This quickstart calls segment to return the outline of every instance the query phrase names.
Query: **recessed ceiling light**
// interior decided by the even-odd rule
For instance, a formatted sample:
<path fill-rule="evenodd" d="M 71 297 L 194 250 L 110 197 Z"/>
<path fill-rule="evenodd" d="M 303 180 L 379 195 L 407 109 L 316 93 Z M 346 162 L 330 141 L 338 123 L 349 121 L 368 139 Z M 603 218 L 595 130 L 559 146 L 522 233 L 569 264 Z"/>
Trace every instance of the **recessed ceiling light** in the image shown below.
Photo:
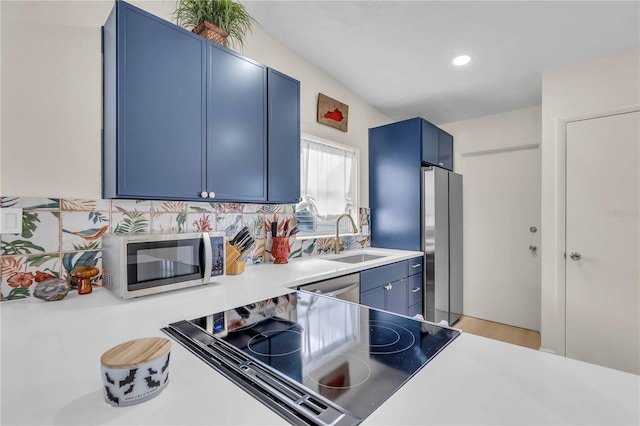
<path fill-rule="evenodd" d="M 469 63 L 471 59 L 471 57 L 467 55 L 460 55 L 453 59 L 453 64 L 457 66 L 461 66 L 465 65 Z"/>

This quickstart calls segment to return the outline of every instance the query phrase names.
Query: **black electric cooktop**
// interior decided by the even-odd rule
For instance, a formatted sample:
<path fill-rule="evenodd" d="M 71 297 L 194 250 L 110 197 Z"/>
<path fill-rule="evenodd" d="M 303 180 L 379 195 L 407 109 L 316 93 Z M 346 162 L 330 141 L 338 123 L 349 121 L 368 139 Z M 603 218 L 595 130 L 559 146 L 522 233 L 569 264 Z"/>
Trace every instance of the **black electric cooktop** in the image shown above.
<path fill-rule="evenodd" d="M 172 323 L 163 330 L 196 355 L 250 393 L 286 419 L 297 424 L 358 424 L 369 415 L 440 351 L 459 335 L 458 331 L 329 297 L 303 291 L 300 291 L 199 318 Z"/>

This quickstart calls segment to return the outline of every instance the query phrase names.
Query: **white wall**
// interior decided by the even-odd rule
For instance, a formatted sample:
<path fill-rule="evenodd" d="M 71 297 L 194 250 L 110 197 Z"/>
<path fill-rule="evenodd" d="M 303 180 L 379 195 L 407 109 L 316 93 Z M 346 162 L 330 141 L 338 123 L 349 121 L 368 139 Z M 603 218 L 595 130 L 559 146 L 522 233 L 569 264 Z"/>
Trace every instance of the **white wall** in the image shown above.
<path fill-rule="evenodd" d="M 565 331 L 564 232 L 564 199 L 565 123 L 571 120 L 636 109 L 640 103 L 640 51 L 636 49 L 543 73 L 542 106 L 529 108 L 440 126 L 455 136 L 454 147 L 456 158 L 466 152 L 503 148 L 512 144 L 528 144 L 541 140 L 541 286 L 541 350 L 565 355 Z"/>
<path fill-rule="evenodd" d="M 2 49 L 2 28 L 1 24 L 2 20 L 2 6 L 0 1 L 0 83 L 2 80 L 2 53 L 1 55 Z M 1 132 L 2 126 L 2 102 L 0 101 L 0 170 L 2 163 L 2 130 Z M 2 192 L 1 190 L 2 186 L 2 173 L 0 173 L 0 195 Z M 2 84 L 0 84 L 0 100 L 2 99 Z"/>
<path fill-rule="evenodd" d="M 9 2 L 0 0 L 1 13 L 2 91 L 2 152 L 0 178 L 0 194 L 26 196 L 99 197 L 101 189 L 100 150 L 101 106 L 101 77 L 100 28 L 113 6 L 114 1 L 73 1 Z M 242 53 L 301 81 L 301 127 L 304 132 L 360 148 L 360 200 L 362 206 L 368 206 L 368 128 L 387 123 L 391 120 L 267 34 L 259 28 L 254 28 Z M 316 122 L 317 95 L 319 91 L 349 105 L 349 131 L 345 133 Z M 172 0 L 158 1 L 135 1 L 131 3 L 169 21 L 176 2 Z"/>
<path fill-rule="evenodd" d="M 258 27 L 254 28 L 243 54 L 301 81 L 301 131 L 306 133 L 359 148 L 360 154 L 359 181 L 359 198 L 361 207 L 368 207 L 368 128 L 390 123 L 391 119 L 387 117 L 308 62 L 300 57 L 295 55 L 285 46 Z M 319 92 L 348 105 L 349 111 L 348 132 L 344 132 L 317 122 L 317 100 Z"/>
<path fill-rule="evenodd" d="M 564 195 L 565 173 L 565 123 L 571 120 L 627 111 L 640 104 L 640 51 L 636 49 L 543 73 L 542 86 L 542 191 L 541 195 L 542 213 L 541 221 L 542 235 L 542 309 L 541 316 L 542 350 L 565 355 L 565 288 L 564 273 L 565 231 L 564 218 L 565 200 Z"/>
<path fill-rule="evenodd" d="M 522 221 L 534 220 L 526 225 L 527 229 L 533 224 L 539 227 L 540 207 L 540 178 L 539 148 L 541 140 L 541 105 L 449 124 L 441 126 L 454 136 L 454 169 L 465 176 L 463 193 L 465 205 L 463 219 L 464 274 L 463 289 L 465 314 L 488 320 L 506 323 L 536 330 L 540 330 L 540 262 L 525 249 L 530 244 L 529 238 L 539 242 L 538 235 L 517 235 L 510 231 L 522 226 Z M 503 180 L 520 183 L 521 187 L 504 186 L 483 182 L 489 175 L 491 182 Z M 501 164 L 487 172 L 477 169 L 477 164 Z M 525 161 L 526 167 L 515 169 L 509 168 L 510 161 Z M 524 252 L 509 256 L 508 247 L 521 247 Z M 497 271 L 487 270 L 487 261 L 500 266 Z M 488 213 L 484 204 L 492 199 L 493 214 Z M 517 200 L 503 195 L 505 190 L 518 194 Z M 501 214 L 517 211 L 521 213 L 508 213 L 499 220 L 494 219 Z M 500 264 L 498 259 L 509 259 L 508 263 Z M 498 258 L 490 261 L 483 253 Z M 485 250 L 478 254 L 479 245 Z M 465 165 L 471 170 L 462 170 Z"/>
<path fill-rule="evenodd" d="M 458 161 L 460 155 L 469 153 L 535 145 L 541 144 L 541 105 L 531 107 L 443 125 L 439 126 L 454 136 L 454 155 Z M 454 160 L 454 170 L 458 172 L 461 162 Z"/>

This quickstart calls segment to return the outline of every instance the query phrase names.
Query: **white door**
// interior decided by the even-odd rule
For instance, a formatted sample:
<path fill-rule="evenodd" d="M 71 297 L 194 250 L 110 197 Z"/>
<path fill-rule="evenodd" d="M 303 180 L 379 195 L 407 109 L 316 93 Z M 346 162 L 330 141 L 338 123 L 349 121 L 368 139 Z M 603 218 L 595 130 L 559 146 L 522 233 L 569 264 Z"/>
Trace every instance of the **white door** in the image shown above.
<path fill-rule="evenodd" d="M 567 123 L 566 208 L 566 356 L 634 373 L 640 375 L 640 272 L 639 268 L 640 258 L 640 112 L 635 112 Z"/>
<path fill-rule="evenodd" d="M 540 262 L 539 258 L 540 192 L 540 152 L 538 146 L 516 149 L 470 154 L 462 156 L 463 192 L 463 250 L 464 266 L 463 311 L 465 315 L 538 331 L 540 327 Z"/>

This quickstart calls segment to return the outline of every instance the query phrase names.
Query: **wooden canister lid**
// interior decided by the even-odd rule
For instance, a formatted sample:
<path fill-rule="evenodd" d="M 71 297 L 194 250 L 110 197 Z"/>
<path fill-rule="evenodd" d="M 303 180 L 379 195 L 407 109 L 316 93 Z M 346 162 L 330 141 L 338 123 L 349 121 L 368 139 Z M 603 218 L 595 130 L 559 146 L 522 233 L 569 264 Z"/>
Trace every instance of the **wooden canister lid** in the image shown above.
<path fill-rule="evenodd" d="M 167 354 L 171 348 L 171 343 L 169 339 L 158 337 L 153 337 L 149 338 L 143 338 L 129 341 L 118 345 L 105 352 L 101 357 L 101 364 L 108 368 L 130 368 L 139 366 L 153 361 Z"/>

